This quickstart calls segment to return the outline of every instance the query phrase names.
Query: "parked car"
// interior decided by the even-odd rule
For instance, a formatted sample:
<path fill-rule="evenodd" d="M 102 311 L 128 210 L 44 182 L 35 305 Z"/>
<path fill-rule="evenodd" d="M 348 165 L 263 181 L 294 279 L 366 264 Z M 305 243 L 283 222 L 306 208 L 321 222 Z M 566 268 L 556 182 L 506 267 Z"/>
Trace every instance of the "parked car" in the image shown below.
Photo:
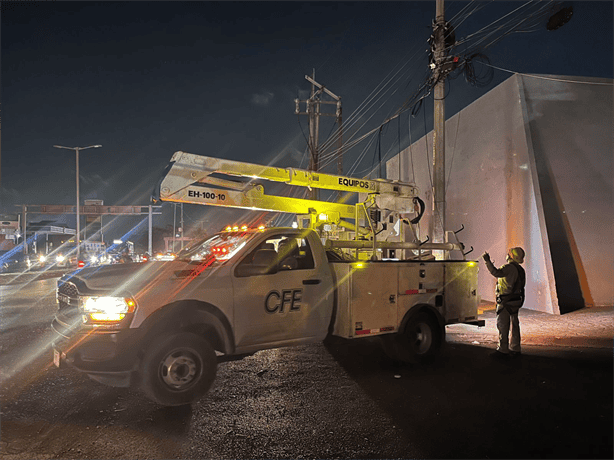
<path fill-rule="evenodd" d="M 0 273 L 9 272 L 20 272 L 29 270 L 32 265 L 30 255 L 23 253 L 22 247 L 17 247 L 7 251 L 0 251 Z"/>

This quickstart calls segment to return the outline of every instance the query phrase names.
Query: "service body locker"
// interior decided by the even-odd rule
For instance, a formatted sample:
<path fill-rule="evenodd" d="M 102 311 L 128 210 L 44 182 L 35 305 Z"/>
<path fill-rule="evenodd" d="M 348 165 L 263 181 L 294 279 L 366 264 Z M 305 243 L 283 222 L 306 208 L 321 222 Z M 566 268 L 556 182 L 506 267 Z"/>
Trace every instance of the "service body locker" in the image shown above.
<path fill-rule="evenodd" d="M 469 322 L 477 320 L 477 264 L 472 261 L 404 261 L 400 262 L 386 261 L 367 262 L 336 262 L 331 264 L 337 282 L 337 310 L 334 327 L 334 334 L 341 337 L 350 338 L 362 336 L 388 334 L 399 330 L 408 312 L 417 306 L 425 306 L 432 310 L 442 324 L 449 324 L 459 322 Z"/>

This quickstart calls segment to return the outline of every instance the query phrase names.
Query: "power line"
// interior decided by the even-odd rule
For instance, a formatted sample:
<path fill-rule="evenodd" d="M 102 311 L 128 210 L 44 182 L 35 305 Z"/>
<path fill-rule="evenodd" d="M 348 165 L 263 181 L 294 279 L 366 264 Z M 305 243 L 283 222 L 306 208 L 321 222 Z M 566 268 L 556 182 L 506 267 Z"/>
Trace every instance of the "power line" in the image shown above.
<path fill-rule="evenodd" d="M 456 77 L 464 71 L 468 82 L 476 86 L 486 86 L 492 81 L 492 72 L 481 75 L 476 72 L 472 61 L 480 62 L 492 68 L 499 68 L 490 64 L 487 57 L 478 52 L 494 45 L 504 37 L 513 33 L 532 32 L 539 23 L 553 6 L 552 2 L 545 2 L 532 0 L 523 4 L 478 30 L 446 47 L 446 52 L 450 53 L 461 46 L 465 46 L 464 56 L 446 72 L 457 71 Z M 383 126 L 411 108 L 413 117 L 418 113 L 425 98 L 430 95 L 434 86 L 437 82 L 429 70 L 418 88 L 399 108 L 393 115 L 388 117 L 377 127 L 356 139 L 357 133 L 371 120 L 375 113 L 364 120 L 365 114 L 380 103 L 375 111 L 380 110 L 399 89 L 397 86 L 419 66 L 408 68 L 409 65 L 419 53 L 419 49 L 413 48 L 412 58 L 393 68 L 380 84 L 376 87 L 347 120 L 343 127 L 346 133 L 351 128 L 357 127 L 350 136 L 344 140 L 342 148 L 345 153 L 376 132 Z M 452 17 L 453 26 L 457 27 L 488 4 L 492 2 L 472 2 L 464 7 Z M 321 153 L 322 167 L 334 162 L 341 149 L 333 149 L 334 135 L 322 145 Z M 364 158 L 374 140 L 373 137 L 369 144 L 357 158 L 349 171 L 355 171 Z M 426 56 L 430 49 L 422 49 Z M 592 84 L 608 84 L 606 83 L 586 82 Z"/>
<path fill-rule="evenodd" d="M 489 64 L 485 64 L 495 69 L 503 71 L 510 73 L 524 76 L 534 78 L 555 81 L 570 83 L 587 84 L 598 85 L 613 86 L 614 82 L 594 82 L 586 80 L 576 80 L 560 79 L 538 75 L 519 72 L 503 68 Z"/>

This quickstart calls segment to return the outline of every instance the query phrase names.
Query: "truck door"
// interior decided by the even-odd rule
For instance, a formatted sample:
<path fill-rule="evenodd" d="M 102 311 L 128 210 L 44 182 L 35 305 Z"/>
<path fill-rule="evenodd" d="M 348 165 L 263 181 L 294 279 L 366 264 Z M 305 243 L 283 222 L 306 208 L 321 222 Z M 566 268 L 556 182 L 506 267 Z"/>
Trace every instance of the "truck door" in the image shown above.
<path fill-rule="evenodd" d="M 306 342 L 323 339 L 327 334 L 333 302 L 332 279 L 327 261 L 319 261 L 317 265 L 309 239 L 295 231 L 289 230 L 269 235 L 257 248 L 245 256 L 237 265 L 233 274 L 235 339 L 238 348 L 259 345 L 277 345 Z"/>

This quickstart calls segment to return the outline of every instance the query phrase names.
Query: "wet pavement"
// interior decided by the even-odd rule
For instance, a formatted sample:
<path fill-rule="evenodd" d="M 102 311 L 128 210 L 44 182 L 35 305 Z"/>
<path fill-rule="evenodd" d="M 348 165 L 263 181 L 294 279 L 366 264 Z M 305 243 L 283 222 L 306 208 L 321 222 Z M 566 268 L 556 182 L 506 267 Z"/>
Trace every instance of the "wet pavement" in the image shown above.
<path fill-rule="evenodd" d="M 0 286 L 5 285 L 19 285 L 31 283 L 39 280 L 43 280 L 53 278 L 59 278 L 69 271 L 68 269 L 47 269 L 45 270 L 32 270 L 21 272 L 16 272 L 0 273 Z"/>

